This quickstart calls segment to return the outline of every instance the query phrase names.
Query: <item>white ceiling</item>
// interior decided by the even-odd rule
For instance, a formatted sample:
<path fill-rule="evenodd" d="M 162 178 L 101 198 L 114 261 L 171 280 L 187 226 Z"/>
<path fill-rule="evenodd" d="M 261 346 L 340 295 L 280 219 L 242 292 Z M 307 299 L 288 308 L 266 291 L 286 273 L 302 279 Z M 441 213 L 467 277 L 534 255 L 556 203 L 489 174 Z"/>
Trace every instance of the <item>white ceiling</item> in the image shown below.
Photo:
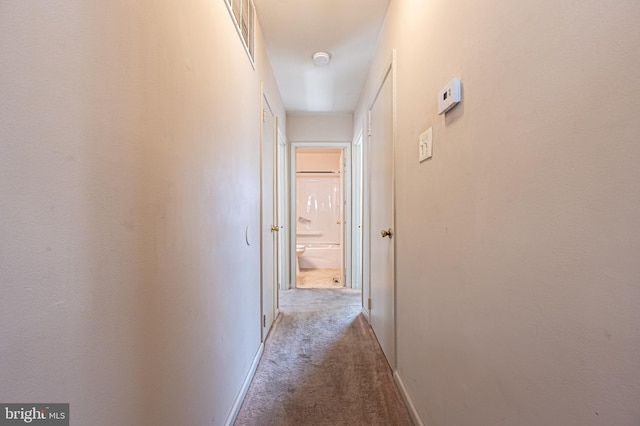
<path fill-rule="evenodd" d="M 287 112 L 353 112 L 361 92 L 390 0 L 254 0 L 257 15 L 264 34 L 268 52 Z M 317 66 L 312 63 L 312 54 L 318 51 L 325 51 L 333 55 L 329 65 Z"/>

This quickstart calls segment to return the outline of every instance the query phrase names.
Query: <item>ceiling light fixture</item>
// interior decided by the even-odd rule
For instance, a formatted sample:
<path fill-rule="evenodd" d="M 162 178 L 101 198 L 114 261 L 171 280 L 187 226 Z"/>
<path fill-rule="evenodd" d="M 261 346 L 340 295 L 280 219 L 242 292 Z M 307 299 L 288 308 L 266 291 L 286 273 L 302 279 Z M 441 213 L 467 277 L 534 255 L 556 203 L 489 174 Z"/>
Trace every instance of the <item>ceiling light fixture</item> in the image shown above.
<path fill-rule="evenodd" d="M 319 66 L 326 65 L 330 62 L 331 56 L 329 53 L 321 51 L 320 51 L 313 54 L 313 60 L 314 64 Z"/>

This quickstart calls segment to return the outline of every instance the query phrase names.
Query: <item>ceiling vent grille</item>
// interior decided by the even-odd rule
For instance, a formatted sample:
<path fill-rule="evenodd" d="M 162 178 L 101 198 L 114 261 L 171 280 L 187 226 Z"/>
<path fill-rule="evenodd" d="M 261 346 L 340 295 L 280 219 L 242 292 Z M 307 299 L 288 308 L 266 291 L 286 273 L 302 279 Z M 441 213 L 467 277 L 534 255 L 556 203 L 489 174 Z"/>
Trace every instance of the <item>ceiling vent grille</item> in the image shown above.
<path fill-rule="evenodd" d="M 237 31 L 242 41 L 244 47 L 250 59 L 252 65 L 255 69 L 255 8 L 252 0 L 224 0 L 232 18 Z"/>

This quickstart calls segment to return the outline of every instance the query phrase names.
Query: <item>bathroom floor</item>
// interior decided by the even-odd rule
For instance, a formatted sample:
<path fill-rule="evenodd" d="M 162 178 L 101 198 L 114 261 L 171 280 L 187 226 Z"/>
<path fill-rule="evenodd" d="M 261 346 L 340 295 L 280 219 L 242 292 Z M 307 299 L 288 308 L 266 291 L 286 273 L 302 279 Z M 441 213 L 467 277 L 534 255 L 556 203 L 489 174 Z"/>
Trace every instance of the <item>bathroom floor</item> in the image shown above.
<path fill-rule="evenodd" d="M 334 269 L 301 269 L 301 272 L 297 276 L 296 284 L 298 288 L 339 288 L 343 287 L 341 280 L 341 271 L 338 267 Z"/>

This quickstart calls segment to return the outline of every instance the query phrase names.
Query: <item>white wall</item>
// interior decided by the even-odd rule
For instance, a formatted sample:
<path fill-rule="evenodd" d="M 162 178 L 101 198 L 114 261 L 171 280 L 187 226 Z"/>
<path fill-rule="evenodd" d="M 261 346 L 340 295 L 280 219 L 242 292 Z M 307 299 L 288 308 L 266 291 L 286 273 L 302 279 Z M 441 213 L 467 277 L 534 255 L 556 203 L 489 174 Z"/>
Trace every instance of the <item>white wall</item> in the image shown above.
<path fill-rule="evenodd" d="M 640 421 L 640 267 L 640 204 L 639 83 L 640 55 L 640 3 L 634 0 L 611 2 L 564 0 L 482 2 L 393 0 L 366 88 L 353 121 L 361 124 L 393 48 L 397 48 L 397 102 L 396 203 L 398 372 L 422 420 L 428 425 L 637 425 Z M 463 103 L 444 117 L 436 114 L 436 94 L 454 76 L 463 80 Z M 434 138 L 433 159 L 418 164 L 417 135 L 432 125 Z"/>
<path fill-rule="evenodd" d="M 289 113 L 287 116 L 287 137 L 290 142 L 350 142 L 353 138 L 353 118 L 352 114 L 338 113 L 333 114 L 327 113 Z"/>
<path fill-rule="evenodd" d="M 260 345 L 259 195 L 260 191 L 260 79 L 264 78 L 271 102 L 285 127 L 284 113 L 259 37 L 257 71 L 252 70 L 223 1 L 89 1 L 42 2 L 31 0 L 4 0 L 0 20 L 0 280 L 0 400 L 6 402 L 70 402 L 72 424 L 119 425 L 223 424 Z M 250 230 L 251 246 L 245 244 L 245 226 Z"/>

